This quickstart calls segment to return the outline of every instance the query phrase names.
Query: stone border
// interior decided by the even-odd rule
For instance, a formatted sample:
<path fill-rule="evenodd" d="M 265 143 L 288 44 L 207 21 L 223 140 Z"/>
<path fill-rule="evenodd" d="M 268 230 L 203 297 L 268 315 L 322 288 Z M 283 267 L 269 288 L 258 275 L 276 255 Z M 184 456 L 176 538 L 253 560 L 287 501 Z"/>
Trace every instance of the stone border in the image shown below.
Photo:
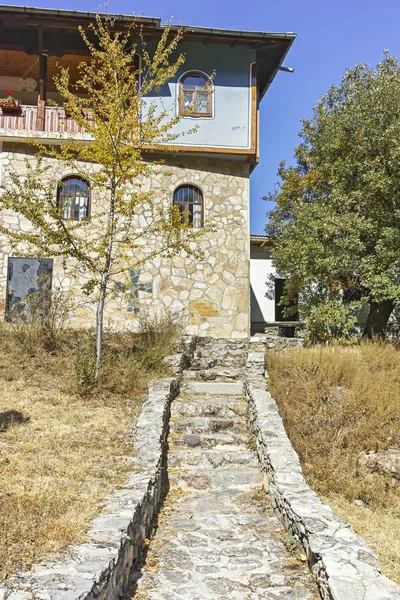
<path fill-rule="evenodd" d="M 131 568 L 140 558 L 141 552 L 153 530 L 155 518 L 161 506 L 171 401 L 179 394 L 179 384 L 174 378 L 155 381 L 149 388 L 148 398 L 144 402 L 136 427 L 132 471 L 128 481 L 115 492 L 104 512 L 95 518 L 87 537 L 88 541 L 82 545 L 70 547 L 69 552 L 39 563 L 32 572 L 18 573 L 12 580 L 13 589 L 0 587 L 0 600 L 119 600 L 126 589 Z M 182 355 L 176 362 L 181 366 Z"/>
<path fill-rule="evenodd" d="M 270 351 L 274 351 L 287 350 L 302 347 L 304 343 L 304 338 L 299 336 L 294 337 L 290 338 L 283 336 L 281 336 L 268 332 L 263 334 L 256 334 L 250 338 L 250 346 L 260 348 L 262 345 L 264 350 Z"/>
<path fill-rule="evenodd" d="M 363 538 L 355 534 L 348 523 L 334 515 L 330 506 L 324 504 L 305 482 L 298 457 L 287 435 L 276 403 L 268 391 L 265 379 L 261 377 L 263 358 L 262 353 L 250 353 L 248 362 L 249 370 L 249 379 L 243 387 L 248 402 L 250 426 L 256 438 L 259 461 L 265 474 L 265 486 L 284 525 L 300 542 L 305 550 L 312 573 L 318 584 L 323 600 L 400 600 L 400 587 L 382 574 L 376 557 Z"/>

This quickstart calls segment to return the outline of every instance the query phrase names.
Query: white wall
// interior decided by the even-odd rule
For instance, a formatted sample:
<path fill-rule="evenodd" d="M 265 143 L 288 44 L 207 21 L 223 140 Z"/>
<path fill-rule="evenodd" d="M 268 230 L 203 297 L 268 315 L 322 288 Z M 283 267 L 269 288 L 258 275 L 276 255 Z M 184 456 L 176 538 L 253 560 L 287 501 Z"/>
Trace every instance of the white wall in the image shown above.
<path fill-rule="evenodd" d="M 269 299 L 265 296 L 267 289 L 266 283 L 270 274 L 276 274 L 272 265 L 272 261 L 265 249 L 254 243 L 250 243 L 250 273 L 251 295 L 251 322 L 255 323 L 275 321 L 275 305 L 274 300 Z"/>

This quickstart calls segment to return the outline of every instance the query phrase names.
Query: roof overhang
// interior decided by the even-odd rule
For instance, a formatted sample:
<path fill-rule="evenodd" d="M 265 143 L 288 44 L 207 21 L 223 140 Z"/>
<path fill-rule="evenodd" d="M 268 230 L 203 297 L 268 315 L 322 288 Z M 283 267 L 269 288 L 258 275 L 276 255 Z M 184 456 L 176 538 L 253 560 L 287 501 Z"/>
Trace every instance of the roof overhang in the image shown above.
<path fill-rule="evenodd" d="M 263 247 L 269 244 L 270 240 L 268 236 L 259 234 L 250 234 L 250 243 L 258 246 Z"/>
<path fill-rule="evenodd" d="M 32 54 L 36 53 L 37 42 L 35 34 L 35 29 L 49 30 L 49 44 L 54 44 L 54 48 L 50 48 L 54 55 L 60 56 L 62 51 L 62 44 L 70 46 L 63 49 L 65 52 L 74 50 L 74 46 L 79 45 L 75 50 L 85 50 L 84 44 L 80 45 L 78 36 L 73 36 L 73 29 L 76 33 L 79 25 L 87 28 L 95 19 L 96 13 L 90 12 L 37 8 L 18 6 L 0 5 L 0 49 L 12 46 L 12 31 L 19 31 L 25 44 L 27 53 Z M 199 27 L 183 26 L 185 40 L 196 41 L 206 44 L 222 44 L 229 45 L 233 48 L 237 46 L 248 46 L 256 51 L 259 88 L 259 99 L 263 96 L 274 78 L 296 36 L 294 33 L 274 33 L 220 29 Z M 110 20 L 112 30 L 121 30 L 134 20 L 142 26 L 145 37 L 158 39 L 166 27 L 159 18 L 130 15 L 110 14 L 103 13 L 101 16 Z M 170 30 L 177 31 L 182 26 L 172 25 Z M 62 29 L 62 36 L 53 34 L 61 33 Z"/>

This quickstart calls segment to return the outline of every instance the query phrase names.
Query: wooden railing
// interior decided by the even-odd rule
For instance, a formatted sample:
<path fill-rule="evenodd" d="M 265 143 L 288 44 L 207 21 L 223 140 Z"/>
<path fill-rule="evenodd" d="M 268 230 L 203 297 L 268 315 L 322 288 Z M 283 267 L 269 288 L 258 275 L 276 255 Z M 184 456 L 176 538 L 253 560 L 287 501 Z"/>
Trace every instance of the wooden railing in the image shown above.
<path fill-rule="evenodd" d="M 67 118 L 64 108 L 44 106 L 36 106 L 22 105 L 20 114 L 0 114 L 0 132 L 25 132 L 30 133 L 35 132 L 56 133 L 79 134 L 84 133 L 85 129 L 73 120 Z"/>

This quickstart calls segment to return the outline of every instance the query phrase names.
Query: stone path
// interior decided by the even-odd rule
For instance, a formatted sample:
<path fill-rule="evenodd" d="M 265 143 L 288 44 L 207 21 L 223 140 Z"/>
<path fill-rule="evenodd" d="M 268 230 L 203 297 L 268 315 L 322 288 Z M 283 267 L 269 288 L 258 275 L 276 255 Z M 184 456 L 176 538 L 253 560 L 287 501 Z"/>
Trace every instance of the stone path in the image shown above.
<path fill-rule="evenodd" d="M 272 511 L 262 487 L 262 480 L 246 419 L 246 406 L 241 393 L 242 383 L 199 382 L 189 379 L 182 386 L 182 394 L 173 402 L 169 443 L 168 466 L 170 490 L 160 516 L 156 533 L 150 544 L 143 572 L 132 574 L 132 592 L 128 597 L 137 600 L 313 600 L 319 597 L 306 562 L 302 561 L 291 539 L 284 531 Z M 186 378 L 196 377 L 195 373 L 188 372 Z M 224 380 L 230 379 L 225 371 Z"/>

